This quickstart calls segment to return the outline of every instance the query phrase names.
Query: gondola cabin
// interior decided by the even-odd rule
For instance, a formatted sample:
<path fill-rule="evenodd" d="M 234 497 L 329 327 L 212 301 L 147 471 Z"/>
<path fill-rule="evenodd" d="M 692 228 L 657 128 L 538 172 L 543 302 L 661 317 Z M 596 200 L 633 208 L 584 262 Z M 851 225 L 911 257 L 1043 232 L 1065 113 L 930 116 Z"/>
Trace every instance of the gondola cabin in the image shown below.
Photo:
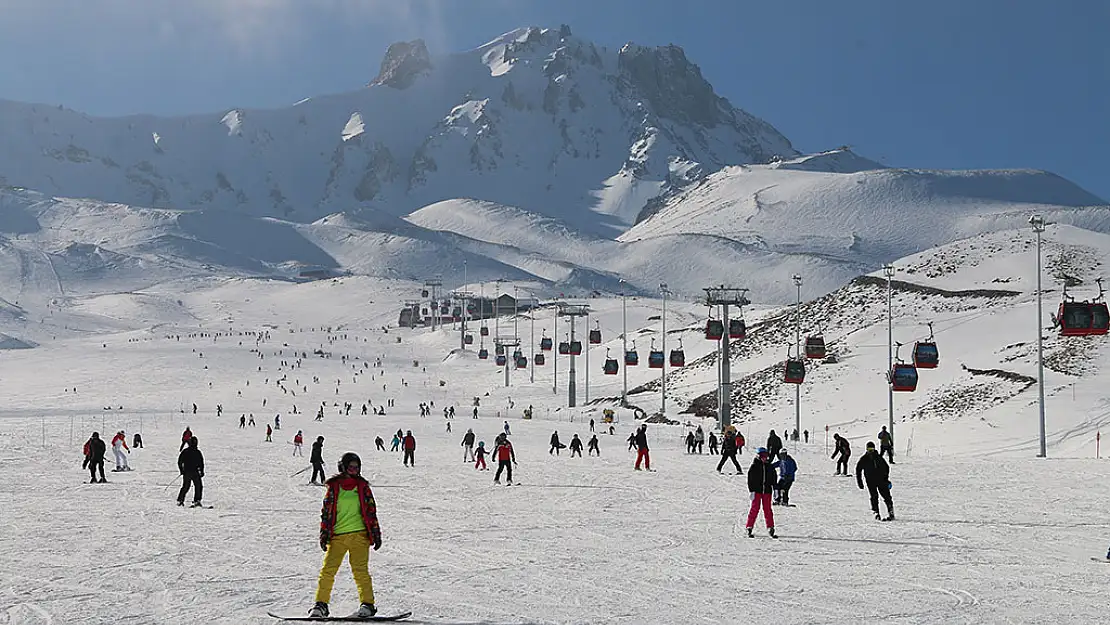
<path fill-rule="evenodd" d="M 685 357 L 683 349 L 679 348 L 680 349 L 672 349 L 671 351 L 669 360 L 672 367 L 681 367 L 685 365 Z"/>
<path fill-rule="evenodd" d="M 746 324 L 744 320 L 740 319 L 734 319 L 729 321 L 729 339 L 742 339 L 746 338 Z"/>
<path fill-rule="evenodd" d="M 1083 302 L 1066 301 L 1061 303 L 1058 311 L 1057 320 L 1060 326 L 1060 336 L 1084 336 L 1092 334 L 1091 330 L 1093 323 L 1093 310 L 1091 304 Z"/>
<path fill-rule="evenodd" d="M 625 352 L 624 362 L 626 366 L 638 366 L 638 352 L 634 350 L 630 350 Z"/>
<path fill-rule="evenodd" d="M 503 354 L 497 354 L 495 360 L 495 364 L 498 366 L 505 366 L 507 362 L 507 357 Z"/>
<path fill-rule="evenodd" d="M 913 357 L 914 365 L 920 369 L 932 369 L 937 367 L 939 363 L 939 354 L 935 342 L 929 341 L 920 341 L 915 343 L 913 351 Z"/>
<path fill-rule="evenodd" d="M 918 373 L 916 368 L 913 364 L 903 363 L 896 363 L 890 373 L 890 383 L 894 391 L 905 392 L 911 392 L 915 391 L 918 380 Z"/>
<path fill-rule="evenodd" d="M 714 319 L 709 319 L 706 324 L 705 331 L 705 338 L 708 340 L 716 341 L 721 339 L 724 333 L 724 326 L 722 321 Z"/>
<path fill-rule="evenodd" d="M 582 354 L 582 345 L 581 341 L 571 341 L 569 347 L 570 351 L 570 355 L 577 356 Z"/>
<path fill-rule="evenodd" d="M 558 350 L 559 355 L 570 355 L 570 343 L 565 341 L 559 343 Z"/>
<path fill-rule="evenodd" d="M 473 344 L 474 340 L 473 335 L 471 334 L 466 334 L 464 337 L 464 344 L 469 345 Z"/>
<path fill-rule="evenodd" d="M 602 335 L 600 329 L 594 329 L 589 331 L 588 340 L 590 344 L 600 344 L 602 341 Z"/>
<path fill-rule="evenodd" d="M 488 359 L 489 353 L 487 349 L 483 347 L 478 352 L 478 358 L 484 360 Z"/>
<path fill-rule="evenodd" d="M 618 373 L 619 368 L 619 364 L 617 360 L 613 358 L 607 358 L 604 363 L 603 368 L 604 374 L 609 375 L 614 375 Z"/>
<path fill-rule="evenodd" d="M 663 351 L 659 350 L 651 350 L 649 354 L 649 368 L 658 369 L 664 367 L 665 361 L 665 355 Z"/>
<path fill-rule="evenodd" d="M 499 355 L 503 355 L 505 352 L 505 347 L 502 345 L 496 345 L 495 348 L 495 354 Z"/>
<path fill-rule="evenodd" d="M 1091 305 L 1092 320 L 1091 329 L 1091 335 L 1106 335 L 1110 329 L 1110 313 L 1106 303 L 1098 302 Z"/>
<path fill-rule="evenodd" d="M 528 361 L 526 357 L 521 356 L 515 359 L 516 369 L 523 369 L 528 367 Z"/>
<path fill-rule="evenodd" d="M 452 308 L 452 316 L 457 320 L 461 318 L 462 314 L 462 309 L 459 305 Z"/>
<path fill-rule="evenodd" d="M 522 358 L 523 358 L 522 350 L 518 349 L 514 350 L 513 355 L 514 360 L 518 360 Z"/>
<path fill-rule="evenodd" d="M 421 297 L 427 297 L 429 296 L 429 292 L 427 289 L 423 289 L 421 292 Z"/>
<path fill-rule="evenodd" d="M 784 382 L 792 384 L 800 384 L 804 381 L 806 372 L 804 360 L 791 358 L 786 361 L 784 375 Z"/>
<path fill-rule="evenodd" d="M 538 366 L 545 366 L 545 355 L 542 353 L 536 353 L 534 356 L 534 364 Z"/>
<path fill-rule="evenodd" d="M 553 343 L 551 338 L 546 337 L 542 338 L 541 337 L 540 348 L 543 351 L 548 351 L 552 350 Z"/>
<path fill-rule="evenodd" d="M 826 346 L 823 337 L 819 336 L 810 336 L 812 337 L 807 337 L 805 345 L 805 354 L 807 358 L 814 359 L 822 359 L 826 357 Z"/>
<path fill-rule="evenodd" d="M 480 329 L 480 336 L 484 337 L 489 335 L 489 330 L 487 326 L 482 326 Z"/>

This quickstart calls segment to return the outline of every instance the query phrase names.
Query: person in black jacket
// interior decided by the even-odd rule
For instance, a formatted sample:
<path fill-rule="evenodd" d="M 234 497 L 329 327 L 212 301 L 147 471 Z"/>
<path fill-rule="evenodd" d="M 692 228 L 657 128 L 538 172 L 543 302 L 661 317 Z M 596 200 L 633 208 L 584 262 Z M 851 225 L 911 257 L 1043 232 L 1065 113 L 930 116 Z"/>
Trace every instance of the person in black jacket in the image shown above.
<path fill-rule="evenodd" d="M 771 430 L 767 441 L 767 449 L 768 453 L 771 458 L 777 458 L 778 452 L 783 448 L 783 443 L 781 439 L 774 430 Z"/>
<path fill-rule="evenodd" d="M 647 425 L 645 422 L 635 433 L 635 444 L 638 451 L 635 466 L 635 470 L 640 470 L 641 461 L 643 461 L 646 469 L 650 471 L 650 456 L 646 433 Z"/>
<path fill-rule="evenodd" d="M 569 445 L 571 456 L 572 458 L 577 453 L 578 457 L 582 457 L 582 453 L 583 445 L 578 435 L 574 434 L 571 441 Z"/>
<path fill-rule="evenodd" d="M 99 432 L 93 432 L 90 439 L 87 443 L 88 451 L 86 458 L 91 477 L 90 483 L 98 483 L 96 475 L 98 468 L 100 474 L 99 483 L 106 483 L 104 472 L 104 459 L 106 451 L 106 446 L 104 441 L 99 436 Z"/>
<path fill-rule="evenodd" d="M 194 488 L 194 498 L 192 506 L 197 507 L 201 506 L 201 502 L 203 489 L 202 480 L 204 473 L 204 466 L 203 457 L 198 447 L 198 439 L 194 434 L 188 441 L 186 448 L 180 452 L 178 460 L 178 467 L 183 479 L 183 483 L 178 495 L 177 504 L 182 507 L 191 484 Z"/>
<path fill-rule="evenodd" d="M 326 479 L 324 468 L 324 461 L 322 457 L 322 447 L 325 440 L 323 436 L 319 436 L 312 445 L 310 457 L 310 462 L 313 468 L 312 478 L 309 484 L 318 485 L 323 485 Z M 317 481 L 317 475 L 319 475 L 319 481 Z"/>
<path fill-rule="evenodd" d="M 752 502 L 746 525 L 747 536 L 752 539 L 754 526 L 761 506 L 769 533 L 772 538 L 776 538 L 772 505 L 772 493 L 777 481 L 777 474 L 775 468 L 771 465 L 769 451 L 764 448 L 758 448 L 756 457 L 750 467 L 747 480 Z"/>
<path fill-rule="evenodd" d="M 889 466 L 876 449 L 874 442 L 868 442 L 866 446 L 866 452 L 858 461 L 856 467 L 856 475 L 858 487 L 864 490 L 864 479 L 869 492 L 871 507 L 876 519 L 887 521 L 894 520 L 893 505 L 890 493 Z M 888 511 L 888 515 L 885 519 L 879 514 L 878 499 L 881 494 Z"/>
<path fill-rule="evenodd" d="M 743 471 L 737 459 L 738 449 L 736 445 L 736 439 L 735 430 L 730 426 L 723 434 L 721 441 L 721 458 L 717 466 L 717 470 L 720 474 L 727 460 L 731 460 L 736 469 L 736 474 L 742 475 Z M 711 452 L 713 447 L 711 438 Z"/>
<path fill-rule="evenodd" d="M 848 464 L 851 453 L 850 445 L 847 439 L 838 434 L 834 434 L 834 451 L 831 458 L 835 459 L 839 456 L 836 469 L 836 475 L 848 475 Z"/>
<path fill-rule="evenodd" d="M 559 450 L 563 448 L 564 446 L 560 441 L 557 431 L 554 431 L 550 439 L 550 444 L 549 455 L 552 454 L 559 455 Z"/>

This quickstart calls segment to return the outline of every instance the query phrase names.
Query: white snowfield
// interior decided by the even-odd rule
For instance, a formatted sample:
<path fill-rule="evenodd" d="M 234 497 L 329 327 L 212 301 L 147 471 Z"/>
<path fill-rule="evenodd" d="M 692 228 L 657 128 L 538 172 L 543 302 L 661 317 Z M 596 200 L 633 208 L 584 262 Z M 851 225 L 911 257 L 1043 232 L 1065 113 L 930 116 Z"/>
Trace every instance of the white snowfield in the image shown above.
<path fill-rule="evenodd" d="M 811 442 L 786 444 L 801 468 L 790 498 L 798 507 L 774 509 L 779 540 L 771 540 L 760 517 L 752 540 L 742 534 L 749 502 L 745 476 L 715 473 L 717 456 L 685 454 L 683 425 L 648 425 L 653 472 L 635 472 L 626 440 L 639 421 L 619 407 L 612 437 L 601 422 L 602 409 L 616 406 L 624 376 L 600 373 L 606 350 L 620 358 L 621 299 L 585 299 L 595 312 L 578 337 L 597 321 L 604 340 L 578 361 L 579 409 L 566 409 L 567 357 L 558 357 L 558 392 L 553 392 L 555 351 L 534 371 L 513 369 L 506 389 L 503 370 L 475 357 L 479 341 L 460 352 L 458 331 L 394 328 L 400 300 L 419 297 L 418 283 L 354 277 L 300 284 L 268 280 L 195 278 L 94 294 L 53 292 L 50 279 L 22 281 L 22 293 L 2 292 L 0 333 L 29 348 L 3 351 L 0 422 L 0 623 L 271 623 L 266 610 L 304 615 L 312 605 L 321 553 L 317 543 L 322 488 L 307 485 L 309 444 L 322 434 L 329 475 L 343 451 L 357 451 L 376 497 L 385 544 L 370 557 L 380 612 L 414 611 L 413 623 L 732 623 L 755 619 L 784 623 L 1039 623 L 1064 617 L 1075 623 L 1105 622 L 1107 565 L 1094 562 L 1110 544 L 1108 464 L 1095 458 L 1095 435 L 1109 423 L 1106 337 L 1060 339 L 1049 329 L 1048 314 L 1059 300 L 1058 275 L 1083 281 L 1071 291 L 1082 300 L 1094 295 L 1093 279 L 1110 259 L 1110 238 L 1068 226 L 1051 226 L 1045 236 L 1045 310 L 1048 459 L 1037 459 L 1037 389 L 1020 376 L 1035 376 L 1033 249 L 1028 229 L 982 235 L 899 261 L 896 280 L 944 292 L 895 291 L 895 339 L 911 345 L 933 320 L 942 366 L 921 373 L 918 390 L 895 397 L 897 463 L 891 473 L 897 521 L 877 523 L 853 478 L 834 477 L 824 427 L 850 437 L 854 462 L 886 421 L 885 288 L 864 281 L 805 304 L 806 334 L 820 326 L 839 362 L 812 365 L 803 388 L 801 422 Z M 738 344 L 732 370 L 742 402 L 734 417 L 749 441 L 741 457 L 746 474 L 755 447 L 793 424 L 793 393 L 777 371 L 795 327 L 780 309 L 748 310 L 749 337 Z M 667 302 L 667 351 L 682 341 L 688 367 L 669 371 L 667 416 L 712 430 L 714 421 L 679 413 L 715 385 L 714 344 L 701 337 L 706 308 L 679 299 Z M 658 371 L 646 367 L 651 338 L 660 346 L 658 299 L 628 298 L 627 319 L 642 365 L 628 369 L 629 402 L 652 414 L 659 409 Z M 80 465 L 82 444 L 95 429 L 108 441 L 119 430 L 144 433 L 145 448 L 130 451 L 131 473 L 107 473 L 109 484 L 90 484 Z M 468 427 L 489 447 L 508 420 L 518 459 L 512 489 L 462 461 L 461 440 Z M 186 425 L 198 436 L 205 459 L 204 509 L 177 508 L 176 455 Z M 520 336 L 530 354 L 543 334 L 564 341 L 549 308 L 522 317 L 488 321 L 491 334 Z M 602 457 L 549 456 L 549 435 L 589 440 L 589 419 L 597 421 Z M 402 467 L 400 453 L 374 450 L 374 436 L 389 440 L 398 428 L 415 433 L 417 467 Z M 353 611 L 358 603 L 348 569 L 341 569 L 332 600 L 333 613 Z M 381 405 L 396 400 L 385 416 L 360 414 L 363 402 Z M 303 429 L 305 457 L 293 457 L 292 436 Z M 269 444 L 263 434 L 277 413 L 282 423 Z M 457 409 L 450 434 L 441 412 L 446 405 Z M 418 403 L 434 401 L 431 418 L 418 417 Z M 237 427 L 243 414 L 253 414 L 257 426 Z M 480 419 L 469 418 L 475 396 L 480 398 Z M 270 332 L 264 342 L 239 333 Z"/>

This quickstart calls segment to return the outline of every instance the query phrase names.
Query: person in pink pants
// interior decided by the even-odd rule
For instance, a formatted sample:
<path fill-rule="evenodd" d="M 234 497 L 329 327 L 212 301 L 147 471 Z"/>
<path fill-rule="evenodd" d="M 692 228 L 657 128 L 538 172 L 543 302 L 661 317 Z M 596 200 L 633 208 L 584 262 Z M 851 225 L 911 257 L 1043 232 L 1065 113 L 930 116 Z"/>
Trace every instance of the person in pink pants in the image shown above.
<path fill-rule="evenodd" d="M 748 472 L 748 485 L 751 496 L 751 505 L 747 519 L 746 530 L 748 538 L 753 538 L 753 529 L 761 506 L 770 537 L 776 538 L 774 520 L 772 508 L 772 493 L 777 480 L 776 470 L 771 464 L 768 450 L 762 447 L 757 450 L 757 454 Z"/>

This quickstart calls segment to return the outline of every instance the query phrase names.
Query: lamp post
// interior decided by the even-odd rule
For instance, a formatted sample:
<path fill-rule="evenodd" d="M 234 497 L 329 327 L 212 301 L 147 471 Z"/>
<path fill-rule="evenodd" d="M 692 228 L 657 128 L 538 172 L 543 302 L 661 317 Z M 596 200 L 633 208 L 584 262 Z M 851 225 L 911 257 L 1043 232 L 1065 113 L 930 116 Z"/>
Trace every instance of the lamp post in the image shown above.
<path fill-rule="evenodd" d="M 468 313 L 469 299 L 470 294 L 467 288 L 467 262 L 464 258 L 463 263 L 463 289 L 464 293 L 461 318 L 460 345 L 460 349 L 465 351 L 466 347 L 465 337 L 466 335 L 466 318 Z"/>
<path fill-rule="evenodd" d="M 1036 318 L 1037 326 L 1038 381 L 1039 403 L 1039 452 L 1038 457 L 1047 457 L 1044 388 L 1043 346 L 1042 327 L 1042 267 L 1041 263 L 1042 241 L 1042 235 L 1045 230 L 1045 223 L 1041 215 L 1034 215 L 1028 220 L 1037 238 L 1037 313 Z"/>
<path fill-rule="evenodd" d="M 798 274 L 793 274 L 792 280 L 797 289 L 796 307 L 795 342 L 796 354 L 801 358 L 801 339 L 800 335 L 801 315 L 800 303 L 801 304 L 800 290 L 803 282 L 802 277 Z M 795 432 L 801 432 L 800 417 L 800 384 L 795 384 Z"/>
<path fill-rule="evenodd" d="M 627 407 L 627 362 L 623 362 L 627 354 L 627 326 L 626 303 L 626 282 L 623 278 L 618 281 L 622 286 L 621 290 L 622 304 L 622 369 L 623 377 L 621 403 L 621 407 Z"/>
<path fill-rule="evenodd" d="M 666 373 L 668 365 L 668 358 L 666 350 L 666 300 L 667 296 L 670 292 L 666 283 L 660 283 L 660 289 L 662 300 L 662 311 L 661 318 L 662 336 L 663 366 L 661 370 L 661 415 L 665 416 L 666 400 Z"/>
<path fill-rule="evenodd" d="M 891 377 L 893 370 L 892 305 L 892 278 L 895 272 L 894 266 L 890 264 L 883 265 L 883 271 L 887 281 L 888 317 L 888 360 L 887 367 L 888 397 L 888 429 L 890 436 L 892 451 L 894 447 L 895 426 L 894 425 L 894 403 L 893 380 Z"/>

